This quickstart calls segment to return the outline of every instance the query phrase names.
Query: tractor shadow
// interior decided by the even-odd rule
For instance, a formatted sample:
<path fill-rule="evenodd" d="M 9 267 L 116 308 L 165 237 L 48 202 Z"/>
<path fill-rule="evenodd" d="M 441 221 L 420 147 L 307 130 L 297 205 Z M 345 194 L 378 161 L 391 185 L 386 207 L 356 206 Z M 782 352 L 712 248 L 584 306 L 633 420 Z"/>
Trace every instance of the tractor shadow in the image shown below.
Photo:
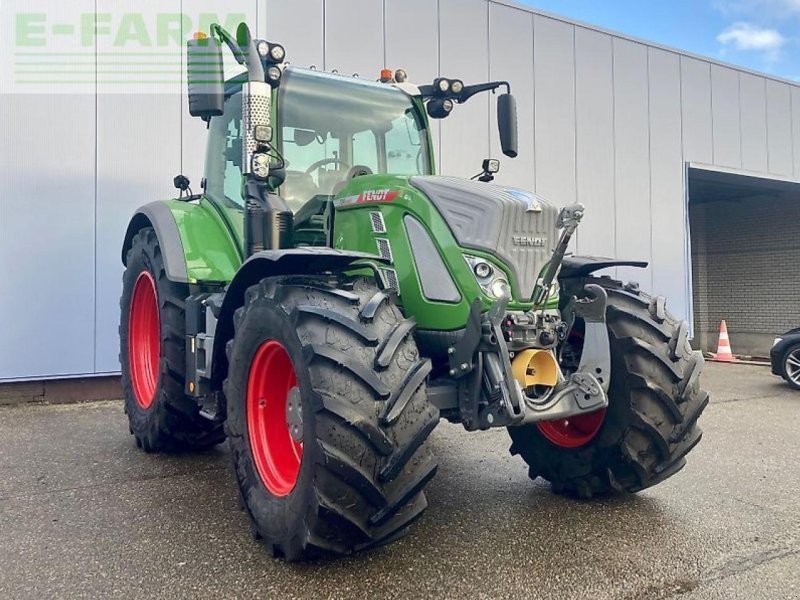
<path fill-rule="evenodd" d="M 489 575 L 483 571 L 490 564 L 494 576 L 505 571 L 510 577 L 523 567 L 541 572 L 543 577 L 568 570 L 584 571 L 588 568 L 615 571 L 620 563 L 639 564 L 643 571 L 662 560 L 661 554 L 669 551 L 658 543 L 658 532 L 676 532 L 687 540 L 693 538 L 682 521 L 671 514 L 663 502 L 647 493 L 631 496 L 617 495 L 589 501 L 580 501 L 552 494 L 549 485 L 541 480 L 531 481 L 527 476 L 527 467 L 519 458 L 508 455 L 509 440 L 505 431 L 467 433 L 457 426 L 442 423 L 431 436 L 431 448 L 439 460 L 439 471 L 426 490 L 429 508 L 405 537 L 387 546 L 338 560 L 292 564 L 287 567 L 305 579 L 340 577 L 355 570 L 371 580 L 380 581 L 379 574 L 386 568 L 413 573 L 430 570 L 440 572 L 462 566 L 461 577 L 474 577 L 478 590 Z"/>

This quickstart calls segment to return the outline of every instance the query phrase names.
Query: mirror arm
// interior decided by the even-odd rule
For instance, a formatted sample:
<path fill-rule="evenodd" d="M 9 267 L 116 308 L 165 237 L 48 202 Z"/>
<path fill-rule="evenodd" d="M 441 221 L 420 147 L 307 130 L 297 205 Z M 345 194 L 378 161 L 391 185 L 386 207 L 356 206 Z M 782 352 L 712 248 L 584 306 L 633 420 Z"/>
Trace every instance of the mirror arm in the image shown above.
<path fill-rule="evenodd" d="M 501 87 L 505 86 L 507 90 L 507 93 L 511 93 L 511 88 L 509 82 L 505 81 L 495 81 L 493 82 L 465 86 L 461 93 L 453 96 L 458 103 L 463 103 L 475 95 L 487 91 L 493 91 Z"/>
<path fill-rule="evenodd" d="M 438 92 L 431 84 L 422 85 L 418 86 L 421 96 L 425 99 L 440 96 L 444 98 L 451 98 L 459 103 L 463 103 L 476 94 L 486 91 L 493 91 L 501 87 L 506 87 L 507 93 L 511 93 L 511 88 L 509 82 L 505 81 L 496 81 L 485 83 L 466 86 L 459 94 L 454 94 L 450 92 L 442 94 Z"/>

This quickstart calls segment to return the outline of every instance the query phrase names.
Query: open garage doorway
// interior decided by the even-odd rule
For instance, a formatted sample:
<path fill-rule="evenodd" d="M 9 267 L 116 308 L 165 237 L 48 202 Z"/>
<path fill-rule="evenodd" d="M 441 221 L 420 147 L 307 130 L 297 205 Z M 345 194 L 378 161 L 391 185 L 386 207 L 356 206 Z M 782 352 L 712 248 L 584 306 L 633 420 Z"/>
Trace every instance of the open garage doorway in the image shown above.
<path fill-rule="evenodd" d="M 800 183 L 755 177 L 691 167 L 688 171 L 689 206 L 694 327 L 694 346 L 705 351 L 715 352 L 721 319 L 726 320 L 734 354 L 767 357 L 775 335 L 800 325 Z"/>

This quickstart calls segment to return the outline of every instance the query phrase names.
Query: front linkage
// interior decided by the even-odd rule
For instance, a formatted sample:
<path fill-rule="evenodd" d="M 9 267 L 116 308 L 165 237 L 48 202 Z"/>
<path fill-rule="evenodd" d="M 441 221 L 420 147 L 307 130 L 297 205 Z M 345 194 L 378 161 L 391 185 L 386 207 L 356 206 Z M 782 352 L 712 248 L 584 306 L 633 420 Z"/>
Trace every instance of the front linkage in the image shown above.
<path fill-rule="evenodd" d="M 533 292 L 534 309 L 526 313 L 508 313 L 508 296 L 497 300 L 488 311 L 482 314 L 480 300 L 472 304 L 467 325 L 462 337 L 448 349 L 448 378 L 439 380 L 429 388 L 429 396 L 443 413 L 459 420 L 469 430 L 516 426 L 592 413 L 607 407 L 610 366 L 610 352 L 605 318 L 607 295 L 599 285 L 586 285 L 584 298 L 571 298 L 561 319 L 542 310 L 552 283 L 559 271 L 568 245 L 582 218 L 583 206 L 577 203 L 561 210 L 558 223 L 562 233 L 552 257 Z M 578 369 L 567 377 L 562 376 L 553 354 L 559 344 L 566 340 L 576 319 L 582 319 L 585 324 L 584 345 Z M 555 385 L 535 388 L 549 379 Z M 530 377 L 532 385 L 522 387 Z M 531 348 L 531 341 L 540 348 Z"/>

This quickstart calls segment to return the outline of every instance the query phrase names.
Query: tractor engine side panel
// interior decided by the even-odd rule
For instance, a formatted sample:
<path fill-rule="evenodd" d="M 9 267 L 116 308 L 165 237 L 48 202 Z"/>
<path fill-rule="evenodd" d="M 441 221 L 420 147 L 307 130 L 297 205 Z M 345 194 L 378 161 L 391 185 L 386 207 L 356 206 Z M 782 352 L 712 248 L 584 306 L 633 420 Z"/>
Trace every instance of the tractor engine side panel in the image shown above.
<path fill-rule="evenodd" d="M 415 319 L 420 330 L 451 331 L 463 329 L 467 322 L 471 302 L 480 299 L 483 310 L 487 310 L 493 301 L 483 294 L 464 256 L 468 254 L 486 259 L 510 280 L 510 269 L 495 256 L 482 250 L 462 248 L 439 211 L 425 195 L 409 183 L 408 178 L 383 175 L 371 175 L 353 179 L 334 202 L 335 210 L 333 244 L 335 248 L 369 253 L 388 259 L 392 265 L 383 272 L 387 281 L 398 288 L 400 305 L 406 315 Z M 511 307 L 529 307 L 513 302 Z"/>

